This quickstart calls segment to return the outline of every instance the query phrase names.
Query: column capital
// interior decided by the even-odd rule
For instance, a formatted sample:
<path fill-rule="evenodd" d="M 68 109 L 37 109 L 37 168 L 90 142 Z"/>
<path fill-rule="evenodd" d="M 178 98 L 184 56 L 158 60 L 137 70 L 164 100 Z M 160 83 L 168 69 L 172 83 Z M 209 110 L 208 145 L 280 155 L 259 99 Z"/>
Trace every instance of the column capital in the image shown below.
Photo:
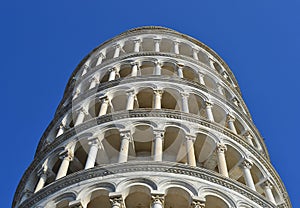
<path fill-rule="evenodd" d="M 155 62 L 154 60 L 155 65 L 163 66 L 162 65 L 162 63 L 160 61 L 156 60 Z"/>
<path fill-rule="evenodd" d="M 154 43 L 158 42 L 159 44 L 162 39 L 157 37 L 155 38 L 153 38 Z"/>
<path fill-rule="evenodd" d="M 253 162 L 252 161 L 248 159 L 243 159 L 245 160 L 241 163 L 241 167 L 244 168 L 251 169 L 253 165 Z"/>
<path fill-rule="evenodd" d="M 223 153 L 227 151 L 227 147 L 224 143 L 218 142 L 217 145 L 217 152 L 219 153 Z"/>
<path fill-rule="evenodd" d="M 46 169 L 49 169 L 45 166 L 41 167 L 37 172 L 37 176 L 42 177 L 46 177 L 50 174 L 48 170 Z"/>
<path fill-rule="evenodd" d="M 265 189 L 266 188 L 272 189 L 273 187 L 272 183 L 268 180 L 270 179 L 267 179 L 266 181 L 262 183 L 262 185 Z"/>
<path fill-rule="evenodd" d="M 93 145 L 98 146 L 100 142 L 98 138 L 96 137 L 90 137 L 92 138 L 88 138 L 88 145 L 92 146 Z"/>
<path fill-rule="evenodd" d="M 248 129 L 244 134 L 244 137 L 249 139 L 253 139 L 253 137 Z"/>
<path fill-rule="evenodd" d="M 69 202 L 69 207 L 72 208 L 83 208 L 83 206 L 80 200 L 77 200 Z"/>
<path fill-rule="evenodd" d="M 165 130 L 153 130 L 154 137 L 156 138 L 160 137 L 158 138 L 163 138 L 164 136 Z"/>
<path fill-rule="evenodd" d="M 107 96 L 100 96 L 102 97 L 98 97 L 99 101 L 103 102 L 102 103 L 106 102 L 107 104 L 109 101 L 109 100 Z"/>
<path fill-rule="evenodd" d="M 178 68 L 182 68 L 186 65 L 185 64 L 180 62 L 176 64 Z"/>
<path fill-rule="evenodd" d="M 227 113 L 227 121 L 234 122 L 236 118 L 235 117 L 235 116 L 229 113 L 228 115 Z"/>
<path fill-rule="evenodd" d="M 106 56 L 102 53 L 104 52 L 101 52 L 97 54 L 96 57 L 97 58 L 102 57 L 100 58 L 105 58 Z"/>
<path fill-rule="evenodd" d="M 164 91 L 161 89 L 154 89 L 153 91 L 155 95 L 160 95 L 161 97 Z"/>
<path fill-rule="evenodd" d="M 82 107 L 77 111 L 84 113 L 85 115 L 89 115 L 88 110 L 87 111 L 86 107 Z"/>
<path fill-rule="evenodd" d="M 209 101 L 204 101 L 205 107 L 208 108 L 212 108 L 213 106 L 213 102 Z"/>
<path fill-rule="evenodd" d="M 99 84 L 100 82 L 99 78 L 97 76 L 93 76 L 89 81 L 91 83 L 92 82 L 96 82 L 96 84 Z"/>
<path fill-rule="evenodd" d="M 193 52 L 199 52 L 199 49 L 198 49 L 194 47 L 192 49 Z"/>
<path fill-rule="evenodd" d="M 180 92 L 181 96 L 187 98 L 189 97 L 189 93 L 187 92 Z"/>
<path fill-rule="evenodd" d="M 151 197 L 153 205 L 154 204 L 158 204 L 163 205 L 164 203 L 164 194 L 160 193 L 152 193 Z"/>
<path fill-rule="evenodd" d="M 135 43 L 139 43 L 142 42 L 140 38 L 137 38 L 133 39 L 134 44 Z"/>
<path fill-rule="evenodd" d="M 68 159 L 66 160 L 72 161 L 73 159 L 73 155 L 70 150 L 65 150 L 60 153 L 59 154 L 59 158 L 63 160 L 64 159 Z"/>
<path fill-rule="evenodd" d="M 194 135 L 186 135 L 185 137 L 187 141 L 189 140 L 193 142 L 194 143 L 196 139 L 196 136 Z"/>
<path fill-rule="evenodd" d="M 121 48 L 121 44 L 119 43 L 116 44 L 112 47 L 117 48 Z"/>
<path fill-rule="evenodd" d="M 131 139 L 131 133 L 128 129 L 127 131 L 121 131 L 120 134 L 121 139 L 126 139 L 130 141 Z"/>
<path fill-rule="evenodd" d="M 120 195 L 116 195 L 110 196 L 110 202 L 112 207 L 121 207 L 119 208 L 123 207 L 123 199 L 121 193 Z"/>
<path fill-rule="evenodd" d="M 117 72 L 117 67 L 111 67 L 108 71 L 110 72 L 115 71 L 113 72 Z"/>
<path fill-rule="evenodd" d="M 137 61 L 133 61 L 129 63 L 133 66 L 139 66 L 140 63 Z"/>
<path fill-rule="evenodd" d="M 133 96 L 137 94 L 136 93 L 134 89 L 126 91 L 126 93 L 128 96 L 132 96 L 133 94 Z"/>

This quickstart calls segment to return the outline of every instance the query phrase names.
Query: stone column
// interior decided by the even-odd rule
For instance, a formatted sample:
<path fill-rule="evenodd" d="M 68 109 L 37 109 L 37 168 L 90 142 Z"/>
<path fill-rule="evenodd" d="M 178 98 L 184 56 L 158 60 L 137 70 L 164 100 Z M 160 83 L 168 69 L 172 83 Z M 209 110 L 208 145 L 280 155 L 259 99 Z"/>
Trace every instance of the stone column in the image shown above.
<path fill-rule="evenodd" d="M 209 63 L 211 68 L 215 70 L 216 70 L 215 66 L 214 65 L 215 61 L 213 59 L 209 58 Z"/>
<path fill-rule="evenodd" d="M 102 103 L 100 109 L 98 117 L 99 115 L 99 117 L 106 114 L 107 112 L 107 111 L 109 104 L 109 99 L 106 97 L 102 97 L 101 99 L 100 97 L 101 103 Z"/>
<path fill-rule="evenodd" d="M 127 94 L 127 99 L 126 110 L 132 110 L 134 107 L 134 102 L 136 94 L 135 93 L 133 89 L 132 91 L 128 91 Z"/>
<path fill-rule="evenodd" d="M 193 57 L 195 60 L 199 60 L 198 55 L 198 50 L 195 48 L 192 49 L 193 53 Z"/>
<path fill-rule="evenodd" d="M 161 102 L 163 91 L 163 90 L 156 89 L 155 91 L 154 89 L 154 109 L 161 109 Z"/>
<path fill-rule="evenodd" d="M 58 158 L 62 159 L 62 162 L 59 169 L 55 180 L 57 180 L 67 175 L 67 173 L 69 166 L 71 160 L 73 159 L 73 155 L 67 150 L 64 151 L 60 153 L 60 157 Z"/>
<path fill-rule="evenodd" d="M 46 182 L 47 178 L 47 169 L 43 167 L 41 170 L 40 169 L 38 173 L 39 179 L 39 180 L 35 188 L 34 193 L 35 193 L 42 189 L 44 186 Z"/>
<path fill-rule="evenodd" d="M 155 39 L 154 40 L 154 51 L 156 52 L 160 52 L 160 43 L 161 39 L 157 38 Z"/>
<path fill-rule="evenodd" d="M 153 157 L 154 161 L 162 161 L 163 153 L 163 144 L 164 130 L 155 130 L 153 131 L 154 135 L 154 142 Z"/>
<path fill-rule="evenodd" d="M 175 41 L 174 42 L 174 52 L 175 54 L 179 54 L 179 42 Z"/>
<path fill-rule="evenodd" d="M 229 177 L 228 172 L 226 160 L 225 156 L 225 152 L 227 149 L 226 145 L 222 143 L 218 143 L 217 146 L 217 157 L 219 173 L 224 176 L 227 177 Z"/>
<path fill-rule="evenodd" d="M 241 167 L 243 171 L 243 175 L 247 186 L 253 190 L 256 191 L 255 186 L 251 173 L 251 171 L 250 171 L 253 164 L 250 160 L 244 160 L 241 165 Z"/>
<path fill-rule="evenodd" d="M 193 167 L 196 167 L 196 162 L 194 150 L 194 143 L 196 138 L 194 137 L 196 136 L 188 135 L 186 137 L 186 146 L 187 160 L 188 164 Z"/>
<path fill-rule="evenodd" d="M 98 138 L 92 138 L 91 140 L 90 138 L 88 143 L 90 146 L 90 148 L 88 156 L 86 162 L 84 170 L 85 169 L 93 168 L 95 165 L 96 160 L 98 151 L 99 149 L 99 142 Z"/>
<path fill-rule="evenodd" d="M 56 135 L 56 137 L 58 137 L 64 133 L 65 129 L 65 124 L 61 123 L 59 127 L 58 131 Z"/>
<path fill-rule="evenodd" d="M 220 84 L 217 84 L 217 90 L 219 94 L 224 95 L 223 88 Z"/>
<path fill-rule="evenodd" d="M 162 194 L 153 194 L 151 198 L 152 198 L 151 208 L 163 208 L 164 206 L 164 195 Z"/>
<path fill-rule="evenodd" d="M 184 92 L 182 94 L 181 92 L 182 100 L 182 111 L 186 113 L 190 113 L 189 112 L 188 100 L 189 94 Z"/>
<path fill-rule="evenodd" d="M 81 76 L 85 75 L 88 71 L 90 67 L 91 57 L 89 57 L 87 61 L 85 63 L 82 68 L 82 72 Z"/>
<path fill-rule="evenodd" d="M 262 184 L 263 186 L 266 198 L 273 203 L 276 204 L 276 202 L 272 192 L 272 189 L 273 187 L 269 181 L 267 181 Z"/>
<path fill-rule="evenodd" d="M 203 74 L 199 73 L 199 81 L 201 85 L 205 85 L 204 76 Z"/>
<path fill-rule="evenodd" d="M 127 162 L 128 159 L 129 145 L 131 138 L 131 133 L 128 131 L 124 132 L 122 132 L 120 133 L 121 145 L 119 153 L 119 156 L 118 163 Z"/>
<path fill-rule="evenodd" d="M 234 123 L 235 119 L 235 117 L 233 115 L 229 114 L 227 116 L 227 120 L 229 129 L 235 133 L 236 135 L 237 133 Z"/>
<path fill-rule="evenodd" d="M 136 62 L 131 62 L 132 68 L 131 75 L 132 77 L 136 77 L 138 74 L 138 63 Z"/>
<path fill-rule="evenodd" d="M 97 86 L 100 82 L 98 76 L 95 76 L 91 78 L 90 83 L 89 89 L 92 89 Z"/>
<path fill-rule="evenodd" d="M 177 73 L 178 77 L 183 78 L 183 70 L 184 64 L 180 63 L 178 63 L 177 66 Z"/>
<path fill-rule="evenodd" d="M 105 57 L 105 56 L 101 51 L 98 55 L 97 62 L 96 61 L 96 66 L 100 65 Z"/>
<path fill-rule="evenodd" d="M 117 72 L 116 74 L 117 70 L 114 66 L 114 68 L 112 68 L 108 71 L 110 71 L 109 78 L 108 82 L 109 81 L 115 80 L 116 76 Z"/>
<path fill-rule="evenodd" d="M 161 75 L 161 63 L 158 61 L 156 61 L 155 64 L 155 70 L 154 75 Z"/>
<path fill-rule="evenodd" d="M 211 102 L 207 101 L 205 101 L 205 108 L 207 116 L 207 119 L 212 122 L 214 122 L 214 117 L 212 111 L 213 104 Z"/>
<path fill-rule="evenodd" d="M 72 97 L 73 100 L 77 98 L 80 93 L 80 91 L 78 87 L 74 92 L 73 95 L 73 99 Z"/>
<path fill-rule="evenodd" d="M 115 47 L 115 51 L 113 57 L 114 58 L 115 58 L 119 57 L 121 48 L 120 44 L 117 44 Z"/>
<path fill-rule="evenodd" d="M 234 98 L 233 96 L 232 101 L 234 104 L 234 105 L 239 106 L 239 102 L 237 98 L 235 96 Z"/>
<path fill-rule="evenodd" d="M 248 143 L 252 146 L 254 146 L 253 141 L 252 142 L 253 138 L 249 131 L 247 131 L 245 135 L 245 137 Z"/>
<path fill-rule="evenodd" d="M 141 40 L 140 39 L 136 39 L 135 41 L 134 39 L 134 52 L 139 52 L 140 50 L 140 46 Z"/>
<path fill-rule="evenodd" d="M 125 207 L 122 205 L 124 205 L 122 197 L 122 195 L 118 195 L 110 197 L 111 208 L 121 208 Z"/>
<path fill-rule="evenodd" d="M 74 126 L 76 126 L 80 124 L 84 121 L 85 116 L 89 114 L 86 108 L 88 107 L 82 107 L 79 111 L 79 112 L 76 119 Z"/>

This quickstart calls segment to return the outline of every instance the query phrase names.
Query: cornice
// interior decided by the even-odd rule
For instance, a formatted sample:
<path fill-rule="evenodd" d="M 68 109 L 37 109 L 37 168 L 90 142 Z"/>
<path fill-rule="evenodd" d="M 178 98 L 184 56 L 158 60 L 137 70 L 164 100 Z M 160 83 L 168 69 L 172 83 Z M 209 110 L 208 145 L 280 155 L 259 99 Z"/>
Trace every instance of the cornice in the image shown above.
<path fill-rule="evenodd" d="M 184 175 L 194 177 L 198 179 L 204 180 L 227 188 L 240 194 L 262 207 L 271 208 L 277 207 L 262 196 L 258 193 L 252 190 L 248 187 L 227 177 L 224 177 L 212 171 L 197 167 L 195 168 L 175 163 L 169 162 L 127 162 L 129 163 L 114 164 L 112 165 L 98 166 L 91 169 L 80 171 L 69 175 L 65 177 L 50 184 L 38 192 L 34 194 L 28 199 L 23 202 L 18 208 L 30 208 L 37 204 L 41 200 L 45 199 L 53 194 L 58 191 L 80 182 L 86 181 L 90 179 L 101 177 L 102 180 L 105 180 L 107 176 L 114 175 L 122 173 L 137 172 L 148 172 L 151 176 L 151 172 L 167 174 L 171 173 L 174 174 Z M 16 205 L 14 201 L 13 206 L 14 208 Z"/>
<path fill-rule="evenodd" d="M 116 120 L 122 119 L 146 117 L 156 117 L 172 119 L 177 119 L 182 121 L 186 121 L 199 124 L 199 125 L 213 129 L 223 134 L 232 139 L 244 147 L 256 157 L 272 176 L 279 187 L 281 193 L 286 193 L 285 188 L 279 176 L 276 171 L 268 160 L 261 155 L 255 148 L 250 145 L 239 136 L 231 132 L 231 131 L 216 123 L 211 122 L 196 115 L 189 114 L 177 111 L 171 110 L 140 109 L 139 110 L 129 111 L 122 111 L 115 113 L 102 116 L 95 119 L 92 119 L 73 128 L 69 130 L 60 136 L 56 138 L 56 140 L 50 144 L 42 151 L 37 153 L 34 160 L 24 174 L 18 187 L 15 196 L 15 200 L 19 198 L 22 190 L 23 189 L 28 178 L 31 173 L 50 151 L 66 140 L 80 132 L 87 130 L 95 126 L 100 125 L 104 123 Z M 288 203 L 289 199 L 286 195 L 286 203 Z"/>

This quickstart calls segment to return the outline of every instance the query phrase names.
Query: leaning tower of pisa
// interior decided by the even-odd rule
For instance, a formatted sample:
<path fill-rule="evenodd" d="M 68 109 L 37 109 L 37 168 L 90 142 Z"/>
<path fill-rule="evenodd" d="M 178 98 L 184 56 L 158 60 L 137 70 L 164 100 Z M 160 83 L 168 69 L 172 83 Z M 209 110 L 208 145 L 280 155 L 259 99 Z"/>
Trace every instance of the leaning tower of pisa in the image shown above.
<path fill-rule="evenodd" d="M 271 164 L 265 144 L 260 134 L 254 125 L 235 78 L 228 66 L 212 49 L 195 39 L 170 29 L 159 27 L 142 27 L 127 31 L 100 45 L 84 58 L 72 74 L 53 119 L 41 138 L 33 161 L 24 174 L 15 193 L 12 207 L 23 208 L 183 208 L 292 208 L 283 183 Z"/>

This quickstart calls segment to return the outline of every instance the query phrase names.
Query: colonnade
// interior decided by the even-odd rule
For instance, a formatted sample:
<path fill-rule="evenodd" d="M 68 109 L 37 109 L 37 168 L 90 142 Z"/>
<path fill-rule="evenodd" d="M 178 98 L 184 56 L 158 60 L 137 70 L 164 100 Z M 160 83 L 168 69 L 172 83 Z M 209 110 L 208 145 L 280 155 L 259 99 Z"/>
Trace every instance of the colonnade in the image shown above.
<path fill-rule="evenodd" d="M 182 162 L 180 158 L 185 158 L 186 158 L 183 162 L 192 167 L 198 166 L 198 159 L 200 152 L 196 157 L 195 143 L 197 136 L 189 134 L 183 137 L 182 146 L 186 149 L 179 149 L 176 157 L 180 160 L 176 162 Z M 89 148 L 85 150 L 88 152 L 85 163 L 81 165 L 85 169 L 89 169 L 95 167 L 96 163 L 97 154 L 105 155 L 107 159 L 111 156 L 105 154 L 107 153 L 100 139 L 96 137 L 88 138 L 88 142 Z M 225 177 L 231 177 L 228 170 L 226 153 L 227 149 L 227 145 L 219 141 L 216 145 L 212 155 L 208 157 L 207 161 L 213 159 L 213 155 L 216 155 L 215 159 L 216 161 L 217 169 L 204 165 L 204 168 L 212 168 L 212 170 L 216 170 Z M 164 161 L 163 156 L 164 154 L 165 130 L 161 129 L 154 129 L 153 132 L 152 147 L 150 156 L 151 160 L 159 162 Z M 120 140 L 120 149 L 118 150 L 117 163 L 129 162 L 129 150 L 134 142 L 133 133 L 129 130 L 123 130 L 119 132 Z M 74 160 L 75 145 L 73 144 L 71 148 L 65 150 L 59 154 L 59 158 L 61 161 L 55 180 L 57 180 L 67 175 L 69 170 L 70 162 Z M 246 185 L 252 190 L 256 191 L 256 186 L 253 179 L 251 170 L 253 163 L 250 159 L 242 159 L 237 164 L 241 171 Z M 43 188 L 46 182 L 50 172 L 49 168 L 46 164 L 38 174 L 39 179 L 36 185 L 34 192 L 36 192 Z M 272 187 L 270 183 L 263 183 L 263 188 L 267 199 L 275 203 L 275 200 L 271 189 Z M 132 147 L 135 151 L 139 151 L 136 147 Z M 52 172 L 51 175 L 56 174 Z"/>

